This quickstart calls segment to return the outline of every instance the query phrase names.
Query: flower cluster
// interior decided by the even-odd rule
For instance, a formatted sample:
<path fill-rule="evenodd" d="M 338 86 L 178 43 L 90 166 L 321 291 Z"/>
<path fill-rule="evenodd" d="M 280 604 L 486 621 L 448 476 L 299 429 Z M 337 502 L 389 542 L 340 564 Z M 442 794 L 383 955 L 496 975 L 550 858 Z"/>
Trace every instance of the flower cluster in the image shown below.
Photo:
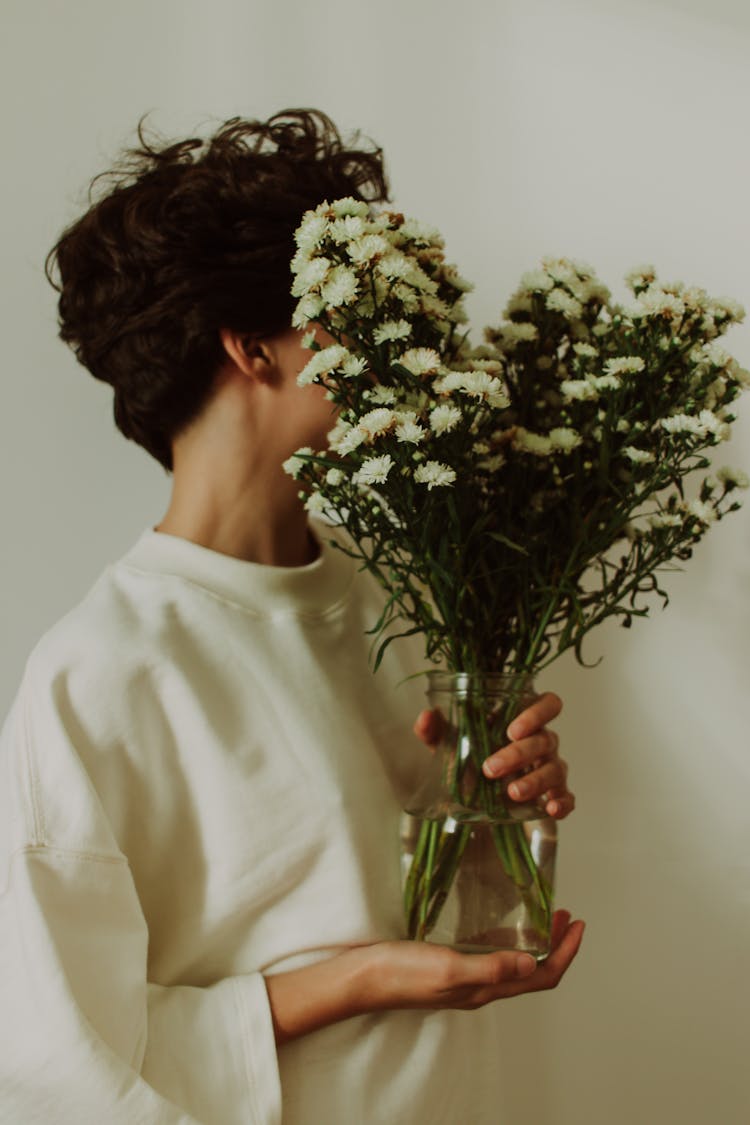
<path fill-rule="evenodd" d="M 549 257 L 523 276 L 498 326 L 485 329 L 482 346 L 469 344 L 463 297 L 472 287 L 445 258 L 440 233 L 398 213 L 347 197 L 307 212 L 295 235 L 297 248 L 292 264 L 296 327 L 320 324 L 335 342 L 321 349 L 311 332 L 304 339 L 312 354 L 298 382 L 323 384 L 337 416 L 325 450 L 300 449 L 284 466 L 303 484 L 306 507 L 346 524 L 359 557 L 389 590 L 388 610 L 378 624 L 378 636 L 397 617 L 425 636 L 427 656 L 462 671 L 536 667 L 573 645 L 579 657 L 582 635 L 608 615 L 644 615 L 637 599 L 659 587 L 654 574 L 674 558 L 685 559 L 710 525 L 738 506 L 737 491 L 748 484 L 743 472 L 724 469 L 703 479 L 693 500 L 685 497 L 685 481 L 711 465 L 706 453 L 729 436 L 735 400 L 750 380 L 717 339 L 745 316 L 741 305 L 679 282 L 662 284 L 650 264 L 633 269 L 625 278 L 634 300 L 620 306 L 584 261 Z M 615 561 L 611 550 L 617 543 L 627 552 Z"/>

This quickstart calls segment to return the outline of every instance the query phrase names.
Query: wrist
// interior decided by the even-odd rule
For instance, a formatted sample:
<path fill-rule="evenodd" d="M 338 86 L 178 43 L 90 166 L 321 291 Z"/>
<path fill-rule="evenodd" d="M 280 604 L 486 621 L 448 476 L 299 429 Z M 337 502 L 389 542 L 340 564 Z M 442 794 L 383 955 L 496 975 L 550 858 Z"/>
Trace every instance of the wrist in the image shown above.
<path fill-rule="evenodd" d="M 372 974 L 370 970 L 371 957 L 369 945 L 354 948 L 303 968 L 266 976 L 265 980 L 277 1046 L 331 1024 L 371 1010 Z"/>

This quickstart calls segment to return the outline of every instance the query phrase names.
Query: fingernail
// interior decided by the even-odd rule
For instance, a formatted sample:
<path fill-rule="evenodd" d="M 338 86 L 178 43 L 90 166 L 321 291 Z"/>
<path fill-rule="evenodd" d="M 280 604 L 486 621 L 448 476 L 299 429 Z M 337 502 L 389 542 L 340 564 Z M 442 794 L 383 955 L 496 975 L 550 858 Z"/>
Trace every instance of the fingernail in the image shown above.
<path fill-rule="evenodd" d="M 547 807 L 547 811 L 549 815 L 554 816 L 559 812 L 560 807 L 557 801 L 551 801 Z"/>
<path fill-rule="evenodd" d="M 526 784 L 515 782 L 510 785 L 508 790 L 511 796 L 515 799 L 520 799 L 524 797 L 528 791 Z"/>
<path fill-rule="evenodd" d="M 493 777 L 497 774 L 499 767 L 488 759 L 483 764 L 483 771 L 485 775 L 489 777 Z"/>
<path fill-rule="evenodd" d="M 530 954 L 519 954 L 516 959 L 516 969 L 518 977 L 526 977 L 532 974 L 536 968 L 536 961 Z"/>

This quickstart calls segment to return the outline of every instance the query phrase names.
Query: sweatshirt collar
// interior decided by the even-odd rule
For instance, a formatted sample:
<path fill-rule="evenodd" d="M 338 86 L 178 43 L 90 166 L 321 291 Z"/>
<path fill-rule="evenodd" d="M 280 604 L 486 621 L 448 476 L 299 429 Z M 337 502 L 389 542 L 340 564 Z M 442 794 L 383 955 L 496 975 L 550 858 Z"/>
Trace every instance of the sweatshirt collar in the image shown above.
<path fill-rule="evenodd" d="M 263 616 L 281 613 L 319 616 L 328 612 L 345 599 L 355 573 L 356 561 L 329 542 L 331 538 L 343 543 L 343 530 L 311 516 L 309 523 L 311 533 L 320 546 L 320 554 L 313 562 L 299 567 L 273 566 L 251 562 L 221 553 L 183 538 L 157 531 L 152 527 L 145 529 L 132 547 L 120 560 L 120 564 L 135 570 L 179 578 L 201 587 L 216 595 Z"/>

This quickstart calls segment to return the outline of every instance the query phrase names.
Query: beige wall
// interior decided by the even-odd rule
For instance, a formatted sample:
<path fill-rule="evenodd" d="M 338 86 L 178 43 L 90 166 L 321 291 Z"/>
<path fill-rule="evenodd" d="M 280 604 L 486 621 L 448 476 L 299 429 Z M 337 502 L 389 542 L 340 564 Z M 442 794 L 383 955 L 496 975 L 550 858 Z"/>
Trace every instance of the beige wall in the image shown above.
<path fill-rule="evenodd" d="M 89 180 L 132 135 L 138 117 L 149 108 L 160 130 L 176 136 L 236 114 L 262 117 L 286 106 L 319 105 L 345 129 L 360 127 L 384 145 L 399 206 L 442 228 L 451 258 L 478 284 L 468 303 L 478 325 L 494 319 L 521 274 L 547 252 L 589 259 L 617 296 L 627 296 L 621 277 L 631 266 L 653 260 L 665 280 L 679 278 L 750 306 L 748 192 L 750 10 L 744 0 L 674 0 L 646 3 L 465 0 L 459 4 L 341 0 L 318 5 L 269 0 L 131 0 L 127 5 L 91 0 L 4 0 L 0 67 L 3 113 L 3 399 L 0 421 L 2 552 L 0 704 L 5 712 L 34 639 L 84 592 L 102 567 L 162 514 L 169 488 L 164 472 L 114 431 L 108 390 L 93 382 L 55 337 L 55 296 L 42 276 L 42 260 L 63 225 L 80 212 Z M 737 1125 L 745 1121 L 750 885 L 748 706 L 750 511 L 718 525 L 683 574 L 669 575 L 672 605 L 629 631 L 606 627 L 589 639 L 588 656 L 606 659 L 589 672 L 564 659 L 542 682 L 566 697 L 560 726 L 580 807 L 561 832 L 560 901 L 590 923 L 581 957 L 558 994 L 520 999 L 505 1006 L 507 1095 L 497 1121 L 546 1125 L 628 1125 L 632 1122 Z M 750 403 L 732 441 L 715 459 L 750 469 Z M 750 323 L 726 337 L 728 348 L 750 367 Z"/>

